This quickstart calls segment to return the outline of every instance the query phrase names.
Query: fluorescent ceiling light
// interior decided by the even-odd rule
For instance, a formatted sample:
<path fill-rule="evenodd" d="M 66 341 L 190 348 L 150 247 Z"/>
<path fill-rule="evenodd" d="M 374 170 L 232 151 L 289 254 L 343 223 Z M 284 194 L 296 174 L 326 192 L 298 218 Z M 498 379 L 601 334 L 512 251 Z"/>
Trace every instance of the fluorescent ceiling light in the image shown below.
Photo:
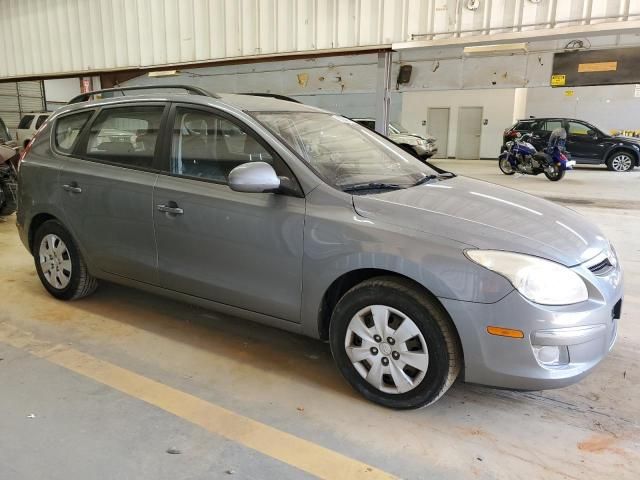
<path fill-rule="evenodd" d="M 488 45 L 464 47 L 463 53 L 468 56 L 480 56 L 503 55 L 522 53 L 528 53 L 527 43 L 508 43 L 506 44 L 502 44 Z"/>
<path fill-rule="evenodd" d="M 176 75 L 178 73 L 177 70 L 167 70 L 163 71 L 153 71 L 148 73 L 149 78 L 150 77 L 159 77 Z"/>

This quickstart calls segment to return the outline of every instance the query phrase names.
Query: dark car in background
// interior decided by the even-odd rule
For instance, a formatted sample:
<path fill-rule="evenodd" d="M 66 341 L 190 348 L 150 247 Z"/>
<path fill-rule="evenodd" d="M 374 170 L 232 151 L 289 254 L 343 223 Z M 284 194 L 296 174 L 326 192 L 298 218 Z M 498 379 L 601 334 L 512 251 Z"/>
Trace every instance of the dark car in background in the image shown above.
<path fill-rule="evenodd" d="M 561 127 L 565 129 L 567 133 L 566 149 L 578 164 L 606 164 L 609 170 L 618 171 L 629 171 L 640 164 L 640 139 L 630 137 L 614 136 L 605 133 L 600 129 L 584 121 L 568 118 L 551 117 L 547 118 L 530 118 L 517 121 L 513 126 L 504 131 L 503 142 L 506 143 L 514 132 L 531 135 L 530 142 L 539 150 L 543 149 L 547 144 L 550 135 L 553 130 Z"/>

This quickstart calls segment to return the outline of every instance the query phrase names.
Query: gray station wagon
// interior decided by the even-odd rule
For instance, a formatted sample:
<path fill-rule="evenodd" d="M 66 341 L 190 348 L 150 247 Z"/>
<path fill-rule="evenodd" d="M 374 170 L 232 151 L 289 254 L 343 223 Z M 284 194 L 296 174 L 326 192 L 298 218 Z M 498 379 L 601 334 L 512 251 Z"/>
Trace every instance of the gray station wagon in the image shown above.
<path fill-rule="evenodd" d="M 520 192 L 448 173 L 423 163 L 384 138 L 339 115 L 296 103 L 245 95 L 210 94 L 198 88 L 172 86 L 188 92 L 127 94 L 117 88 L 112 98 L 92 101 L 90 93 L 80 96 L 48 118 L 30 146 L 20 166 L 18 228 L 45 288 L 57 299 L 74 300 L 94 292 L 99 280 L 121 283 L 196 304 L 252 320 L 329 341 L 334 359 L 345 378 L 366 398 L 391 408 L 416 408 L 438 400 L 461 374 L 465 381 L 512 389 L 542 389 L 567 385 L 580 379 L 601 361 L 615 342 L 623 289 L 621 269 L 612 245 L 596 227 L 574 212 Z"/>

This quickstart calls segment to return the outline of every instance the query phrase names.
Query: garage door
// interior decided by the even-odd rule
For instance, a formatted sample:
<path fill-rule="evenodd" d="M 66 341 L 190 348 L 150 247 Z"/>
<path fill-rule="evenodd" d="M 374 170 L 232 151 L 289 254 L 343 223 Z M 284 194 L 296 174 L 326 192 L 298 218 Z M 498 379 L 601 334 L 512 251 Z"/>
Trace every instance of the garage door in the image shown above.
<path fill-rule="evenodd" d="M 4 121 L 14 138 L 16 129 L 22 116 L 27 113 L 44 111 L 44 106 L 43 83 L 40 81 L 27 81 L 23 82 L 0 83 L 0 116 Z"/>

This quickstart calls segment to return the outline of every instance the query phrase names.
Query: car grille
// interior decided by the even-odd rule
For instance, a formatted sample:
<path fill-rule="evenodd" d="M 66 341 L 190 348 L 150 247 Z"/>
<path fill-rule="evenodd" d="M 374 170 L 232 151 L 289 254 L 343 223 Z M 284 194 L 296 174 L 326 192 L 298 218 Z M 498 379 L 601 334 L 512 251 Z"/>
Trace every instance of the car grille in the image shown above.
<path fill-rule="evenodd" d="M 614 268 L 609 259 L 606 258 L 600 262 L 589 267 L 588 268 L 591 272 L 598 276 L 604 276 L 611 272 Z"/>

